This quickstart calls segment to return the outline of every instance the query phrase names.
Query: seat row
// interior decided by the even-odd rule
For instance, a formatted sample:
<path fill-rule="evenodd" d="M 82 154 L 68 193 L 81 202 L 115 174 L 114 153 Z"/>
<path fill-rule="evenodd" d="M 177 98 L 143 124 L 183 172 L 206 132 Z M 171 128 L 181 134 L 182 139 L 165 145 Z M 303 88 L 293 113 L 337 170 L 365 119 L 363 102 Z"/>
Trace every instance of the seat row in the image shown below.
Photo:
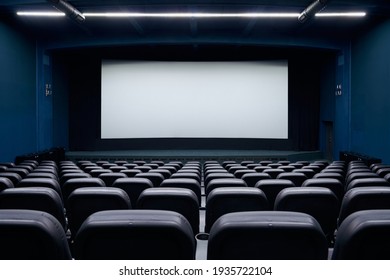
<path fill-rule="evenodd" d="M 58 259 L 115 259 L 159 260 L 166 259 L 195 259 L 197 245 L 188 222 L 180 213 L 162 210 L 122 210 L 102 211 L 91 215 L 82 225 L 76 237 L 73 254 L 70 249 L 64 232 L 55 218 L 48 213 L 32 210 L 0 210 L 0 259 L 38 259 L 43 260 Z M 207 247 L 207 259 L 226 259 L 309 260 L 328 259 L 329 253 L 325 236 L 317 221 L 308 214 L 294 212 L 242 212 L 226 214 L 219 218 L 211 229 Z M 390 242 L 388 237 L 390 232 L 390 210 L 367 210 L 358 212 L 348 217 L 339 229 L 339 236 L 331 255 L 331 259 L 390 259 Z"/>

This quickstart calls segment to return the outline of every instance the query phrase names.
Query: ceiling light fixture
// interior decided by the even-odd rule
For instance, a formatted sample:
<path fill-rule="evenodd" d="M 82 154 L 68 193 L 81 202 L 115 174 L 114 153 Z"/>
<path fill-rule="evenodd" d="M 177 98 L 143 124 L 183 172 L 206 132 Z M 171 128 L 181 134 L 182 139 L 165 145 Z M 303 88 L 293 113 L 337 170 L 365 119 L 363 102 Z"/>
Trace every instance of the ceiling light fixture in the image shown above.
<path fill-rule="evenodd" d="M 83 22 L 85 19 L 85 17 L 82 13 L 69 3 L 64 0 L 47 0 L 48 2 L 52 3 L 54 7 L 58 9 L 59 11 L 63 12 L 69 17 L 74 20 L 78 22 Z"/>
<path fill-rule="evenodd" d="M 325 8 L 326 4 L 327 4 L 328 0 L 315 0 L 315 1 L 311 3 L 308 7 L 304 9 L 300 15 L 298 16 L 298 20 L 302 23 L 303 23 L 312 18 L 318 13 Z"/>

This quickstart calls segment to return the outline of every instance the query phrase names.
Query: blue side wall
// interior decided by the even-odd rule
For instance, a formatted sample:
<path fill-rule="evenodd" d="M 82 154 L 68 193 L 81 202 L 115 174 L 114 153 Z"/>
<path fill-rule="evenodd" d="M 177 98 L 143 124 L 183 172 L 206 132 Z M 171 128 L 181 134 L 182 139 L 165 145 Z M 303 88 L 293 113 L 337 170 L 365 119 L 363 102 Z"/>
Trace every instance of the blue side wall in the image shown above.
<path fill-rule="evenodd" d="M 382 159 L 383 162 L 390 163 L 390 50 L 390 20 L 380 24 L 360 37 L 352 43 L 352 77 L 351 81 L 352 85 L 351 97 L 351 150 L 357 152 Z"/>
<path fill-rule="evenodd" d="M 0 22 L 0 132 L 0 162 L 9 161 L 14 161 L 15 155 L 27 153 L 35 151 L 37 147 L 36 118 L 36 55 L 35 40 L 28 39 L 26 35 L 14 30 L 4 23 Z"/>

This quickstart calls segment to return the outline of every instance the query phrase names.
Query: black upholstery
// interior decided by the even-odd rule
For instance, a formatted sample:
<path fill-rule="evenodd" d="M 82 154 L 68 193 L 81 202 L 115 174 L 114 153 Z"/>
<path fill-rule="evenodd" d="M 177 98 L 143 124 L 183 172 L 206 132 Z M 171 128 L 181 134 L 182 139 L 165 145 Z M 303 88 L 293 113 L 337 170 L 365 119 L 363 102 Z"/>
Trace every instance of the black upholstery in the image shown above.
<path fill-rule="evenodd" d="M 17 185 L 22 179 L 22 178 L 19 174 L 11 172 L 4 172 L 0 173 L 0 178 L 7 178 L 12 182 L 14 186 L 18 186 Z"/>
<path fill-rule="evenodd" d="M 108 169 L 96 169 L 92 170 L 88 172 L 92 177 L 97 178 L 102 174 L 108 174 L 106 173 L 110 174 L 114 172 L 113 171 Z"/>
<path fill-rule="evenodd" d="M 257 211 L 253 212 L 242 212 L 225 214 L 216 221 L 212 227 L 209 235 L 207 259 L 256 260 L 308 260 L 327 259 L 328 253 L 328 245 L 325 236 L 316 220 L 309 215 L 303 213 L 268 211 Z"/>
<path fill-rule="evenodd" d="M 189 222 L 180 214 L 175 212 L 163 210 L 112 210 L 108 211 L 97 212 L 88 217 L 81 227 L 76 237 L 75 244 L 75 259 L 100 259 L 107 260 L 111 259 L 118 260 L 158 260 L 169 259 L 173 260 L 190 259 L 195 259 L 195 239 Z"/>
<path fill-rule="evenodd" d="M 56 180 L 48 178 L 25 178 L 20 181 L 16 187 L 18 188 L 21 187 L 45 187 L 50 188 L 56 191 L 60 196 L 62 198 L 63 196 L 59 182 Z"/>
<path fill-rule="evenodd" d="M 302 185 L 302 187 L 323 187 L 328 188 L 333 191 L 334 195 L 335 194 L 341 204 L 344 194 L 344 186 L 339 180 L 332 178 L 312 178 L 314 179 L 309 179 L 305 181 Z"/>
<path fill-rule="evenodd" d="M 65 216 L 63 203 L 58 193 L 54 190 L 50 188 L 44 187 L 28 187 L 26 188 L 11 188 L 0 192 L 0 209 L 22 209 L 42 211 L 53 215 L 59 222 L 65 231 L 67 227 Z"/>
<path fill-rule="evenodd" d="M 358 188 L 354 188 L 349 190 L 345 195 L 342 202 L 339 216 L 338 221 L 338 226 L 344 221 L 346 217 L 355 212 L 363 210 L 386 209 L 390 209 L 390 187 L 360 187 Z"/>
<path fill-rule="evenodd" d="M 282 169 L 274 168 L 271 168 L 263 170 L 263 173 L 266 173 L 270 175 L 272 179 L 276 179 L 279 174 L 284 173 L 284 170 Z"/>
<path fill-rule="evenodd" d="M 207 188 L 208 185 L 211 180 L 217 179 L 234 178 L 235 178 L 234 175 L 225 171 L 221 171 L 223 172 L 215 173 L 214 172 L 205 174 L 204 183 L 205 187 Z"/>
<path fill-rule="evenodd" d="M 119 188 L 125 191 L 130 199 L 132 207 L 135 207 L 140 194 L 146 189 L 150 188 L 154 187 L 153 186 L 152 182 L 148 179 L 144 178 L 121 178 L 117 180 L 116 180 L 112 187 Z"/>
<path fill-rule="evenodd" d="M 169 188 L 184 188 L 192 190 L 196 195 L 198 199 L 199 205 L 201 204 L 201 187 L 198 181 L 194 179 L 182 178 L 179 178 L 175 179 L 167 179 L 162 182 L 160 186 L 160 187 Z"/>
<path fill-rule="evenodd" d="M 233 212 L 252 211 L 262 211 L 268 209 L 268 202 L 264 192 L 259 189 L 255 188 L 241 187 L 221 187 L 215 189 L 211 191 L 207 198 L 206 207 L 205 232 L 209 232 L 214 222 L 220 217 L 225 214 Z"/>
<path fill-rule="evenodd" d="M 56 260 L 71 259 L 71 255 L 65 233 L 58 220 L 48 213 L 32 210 L 0 210 L 0 259 L 7 260 Z"/>
<path fill-rule="evenodd" d="M 60 179 L 60 185 L 63 186 L 67 180 L 68 181 L 69 179 L 84 178 L 92 178 L 90 174 L 82 172 L 83 173 L 67 173 L 62 175 Z"/>
<path fill-rule="evenodd" d="M 275 202 L 274 209 L 278 211 L 289 211 L 300 212 L 308 214 L 315 218 L 319 223 L 329 242 L 333 241 L 334 232 L 336 228 L 338 213 L 339 215 L 339 206 L 340 204 L 335 194 L 329 188 L 315 187 L 294 187 L 281 190 L 277 196 Z"/>
<path fill-rule="evenodd" d="M 123 189 L 115 188 L 89 187 L 91 188 L 80 188 L 73 191 L 68 198 L 67 203 L 67 213 L 69 220 L 69 227 L 74 238 L 78 230 L 87 217 L 96 212 L 107 210 L 112 210 L 131 209 L 131 203 L 127 194 Z"/>
<path fill-rule="evenodd" d="M 390 260 L 390 210 L 366 210 L 356 212 L 348 216 L 343 222 L 339 228 L 337 234 L 335 246 L 333 252 L 332 259 L 353 260 Z"/>
<path fill-rule="evenodd" d="M 296 187 L 298 187 L 302 186 L 303 182 L 308 179 L 306 175 L 302 173 L 296 172 L 286 172 L 279 174 L 277 177 L 277 179 L 283 179 L 292 181 Z"/>
<path fill-rule="evenodd" d="M 178 172 L 174 174 L 169 178 L 175 179 L 180 178 L 189 178 L 197 180 L 200 184 L 201 182 L 201 178 L 199 174 L 194 172 Z"/>
<path fill-rule="evenodd" d="M 222 179 L 214 179 L 210 181 L 205 190 L 206 196 L 208 196 L 212 190 L 222 187 L 247 187 L 247 185 L 244 180 L 236 178 L 228 178 L 224 179 L 220 178 Z"/>
<path fill-rule="evenodd" d="M 386 179 L 382 178 L 378 177 L 380 178 L 369 178 L 355 179 L 350 182 L 347 186 L 346 191 L 347 191 L 353 188 L 369 186 L 390 186 L 390 184 Z"/>
<path fill-rule="evenodd" d="M 164 210 L 168 210 L 180 213 L 187 219 L 191 226 L 192 230 L 195 235 L 199 232 L 199 203 L 198 199 L 196 195 L 192 190 L 183 188 L 150 188 L 143 191 L 140 195 L 137 202 L 137 209 L 147 209 Z"/>
<path fill-rule="evenodd" d="M 277 179 L 265 179 L 256 183 L 255 187 L 261 189 L 265 194 L 269 203 L 269 208 L 271 211 L 274 207 L 274 204 L 276 197 L 280 191 L 286 188 L 293 187 L 295 187 L 294 183 L 289 180 Z"/>
<path fill-rule="evenodd" d="M 154 187 L 159 187 L 163 180 L 164 180 L 164 176 L 162 174 L 155 172 L 149 172 L 145 173 L 140 173 L 135 175 L 136 178 L 144 178 L 149 179 L 152 183 Z"/>
<path fill-rule="evenodd" d="M 269 174 L 265 173 L 259 173 L 255 172 L 257 173 L 250 173 L 243 175 L 241 179 L 243 179 L 246 183 L 248 187 L 254 187 L 258 181 L 265 179 L 271 179 L 271 177 Z"/>
<path fill-rule="evenodd" d="M 79 188 L 90 187 L 105 187 L 105 182 L 98 178 L 76 178 L 74 179 L 70 179 L 64 183 L 63 187 L 62 188 L 64 199 L 65 204 L 70 194 L 75 190 Z"/>
<path fill-rule="evenodd" d="M 103 180 L 103 181 L 107 187 L 111 187 L 117 179 L 122 178 L 127 178 L 127 176 L 125 174 L 121 173 L 103 173 L 98 176 L 99 179 Z"/>
<path fill-rule="evenodd" d="M 13 188 L 14 188 L 14 186 L 12 182 L 12 181 L 7 178 L 3 177 L 0 177 L 0 192 L 6 189 Z"/>

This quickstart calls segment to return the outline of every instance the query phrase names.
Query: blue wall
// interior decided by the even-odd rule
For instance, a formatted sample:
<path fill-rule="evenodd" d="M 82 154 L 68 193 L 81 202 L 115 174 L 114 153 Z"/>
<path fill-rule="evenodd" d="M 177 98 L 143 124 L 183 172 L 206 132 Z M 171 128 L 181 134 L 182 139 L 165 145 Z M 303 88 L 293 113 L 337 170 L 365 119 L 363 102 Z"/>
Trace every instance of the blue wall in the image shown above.
<path fill-rule="evenodd" d="M 351 151 L 358 152 L 382 159 L 383 162 L 390 163 L 390 51 L 390 20 L 379 24 L 365 33 L 352 43 L 352 55 L 351 104 Z"/>
<path fill-rule="evenodd" d="M 35 151 L 37 147 L 36 120 L 36 67 L 35 58 L 36 54 L 35 47 L 35 41 L 29 39 L 26 35 L 21 33 L 1 22 L 0 23 L 0 132 L 0 161 L 13 161 L 16 155 Z"/>

